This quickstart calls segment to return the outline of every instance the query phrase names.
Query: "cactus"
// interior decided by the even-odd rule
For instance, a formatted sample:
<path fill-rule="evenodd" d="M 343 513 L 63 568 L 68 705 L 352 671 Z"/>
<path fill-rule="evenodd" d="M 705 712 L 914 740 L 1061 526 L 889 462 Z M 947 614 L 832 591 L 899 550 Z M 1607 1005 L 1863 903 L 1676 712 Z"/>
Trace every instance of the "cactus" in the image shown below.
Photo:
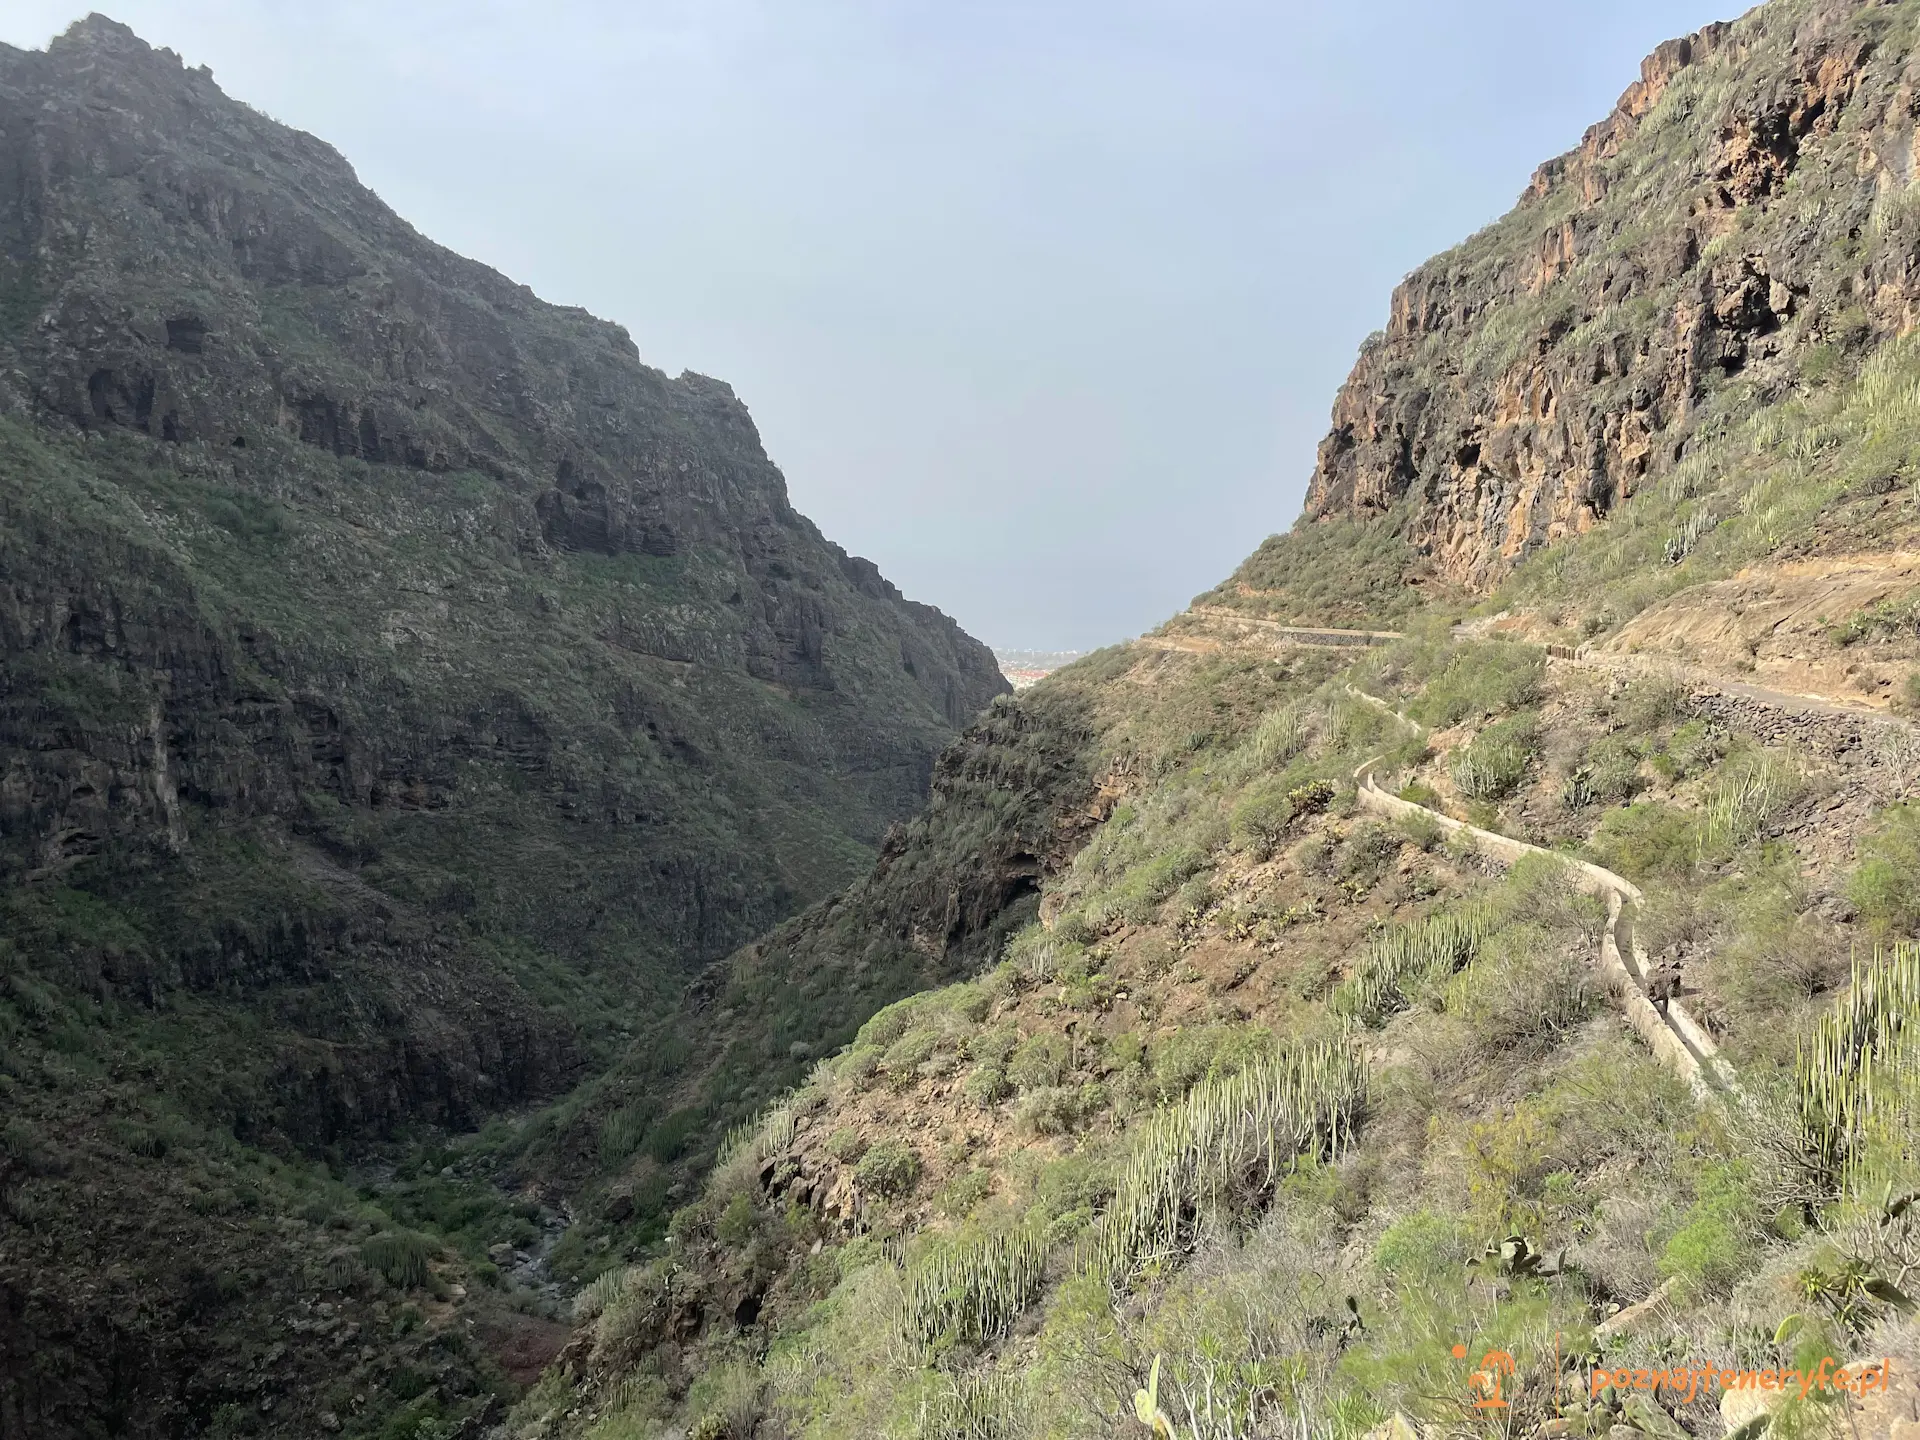
<path fill-rule="evenodd" d="M 756 1167 L 788 1151 L 796 1134 L 801 1102 L 801 1092 L 790 1092 L 750 1120 L 730 1129 L 719 1148 L 715 1169 L 723 1169 L 736 1160 L 745 1160 Z"/>
<path fill-rule="evenodd" d="M 1440 912 L 1410 924 L 1395 927 L 1369 944 L 1351 974 L 1334 992 L 1329 1003 L 1335 1013 L 1375 1026 L 1408 1003 L 1410 994 L 1419 984 L 1455 973 L 1473 960 L 1490 927 L 1484 907 L 1471 906 Z"/>
<path fill-rule="evenodd" d="M 1532 762 L 1532 752 L 1514 742 L 1478 740 L 1455 753 L 1450 772 L 1456 788 L 1471 799 L 1497 800 L 1511 793 L 1520 783 Z"/>
<path fill-rule="evenodd" d="M 1003 1234 L 971 1238 L 948 1244 L 913 1265 L 907 1276 L 901 1329 L 911 1338 L 930 1344 L 947 1335 L 979 1344 L 1006 1334 L 1022 1311 L 1038 1297 L 1044 1278 L 1046 1247 L 1043 1238 L 1030 1228 Z"/>
<path fill-rule="evenodd" d="M 1189 1243 L 1204 1208 L 1247 1208 L 1270 1193 L 1300 1155 L 1335 1153 L 1348 1142 L 1364 1105 L 1367 1083 L 1364 1061 L 1343 1042 L 1319 1042 L 1286 1049 L 1234 1075 L 1205 1080 L 1183 1101 L 1165 1108 L 1144 1123 L 1109 1209 L 1081 1243 L 1077 1268 L 1122 1289 L 1143 1266 L 1170 1259 Z"/>
<path fill-rule="evenodd" d="M 948 1389 L 937 1398 L 923 1403 L 914 1440 L 999 1440 L 1025 1432 L 1023 1422 L 1029 1403 L 1024 1374 L 996 1371 L 946 1378 Z"/>
<path fill-rule="evenodd" d="M 1146 1388 L 1136 1390 L 1134 1396 L 1134 1407 L 1136 1419 L 1151 1430 L 1157 1440 L 1172 1440 L 1174 1433 L 1173 1424 L 1160 1408 L 1157 1399 L 1161 1357 L 1157 1354 L 1153 1360 Z"/>
<path fill-rule="evenodd" d="M 1845 999 L 1823 1017 L 1811 1041 L 1801 1046 L 1796 1063 L 1802 1160 L 1822 1188 L 1835 1192 L 1860 1180 L 1869 1134 L 1910 1129 L 1914 1118 L 1909 1103 L 1920 1055 L 1911 1038 L 1912 1022 L 1920 1012 L 1920 945 L 1902 942 L 1864 963 L 1855 955 L 1850 989 Z"/>

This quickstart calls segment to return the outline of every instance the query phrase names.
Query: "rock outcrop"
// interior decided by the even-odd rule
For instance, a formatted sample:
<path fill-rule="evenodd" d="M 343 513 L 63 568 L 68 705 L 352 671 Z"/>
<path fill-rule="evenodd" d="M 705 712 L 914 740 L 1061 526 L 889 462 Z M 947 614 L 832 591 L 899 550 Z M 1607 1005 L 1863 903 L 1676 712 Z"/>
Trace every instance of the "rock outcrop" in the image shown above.
<path fill-rule="evenodd" d="M 1791 390 L 1803 358 L 1816 347 L 1852 350 L 1912 328 L 1920 298 L 1920 214 L 1906 199 L 1913 176 L 1920 89 L 1906 9 L 1857 0 L 1778 0 L 1730 24 L 1717 24 L 1658 48 L 1611 113 L 1571 152 L 1540 167 L 1514 211 L 1470 240 L 1421 266 L 1394 292 L 1386 329 L 1370 338 L 1337 398 L 1306 500 L 1307 520 L 1391 515 L 1438 580 L 1483 590 L 1553 538 L 1586 530 L 1677 462 L 1697 439 L 1706 400 L 1735 375 L 1752 381 L 1752 404 Z"/>

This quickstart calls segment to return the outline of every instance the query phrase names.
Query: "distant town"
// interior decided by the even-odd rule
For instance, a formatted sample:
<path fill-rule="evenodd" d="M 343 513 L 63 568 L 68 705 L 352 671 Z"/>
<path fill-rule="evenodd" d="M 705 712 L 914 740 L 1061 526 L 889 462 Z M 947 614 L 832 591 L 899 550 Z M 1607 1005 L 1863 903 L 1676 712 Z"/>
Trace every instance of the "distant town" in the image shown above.
<path fill-rule="evenodd" d="M 1048 651 L 1001 649 L 995 648 L 993 652 L 1003 674 L 1015 690 L 1022 690 L 1087 653 L 1082 651 Z"/>

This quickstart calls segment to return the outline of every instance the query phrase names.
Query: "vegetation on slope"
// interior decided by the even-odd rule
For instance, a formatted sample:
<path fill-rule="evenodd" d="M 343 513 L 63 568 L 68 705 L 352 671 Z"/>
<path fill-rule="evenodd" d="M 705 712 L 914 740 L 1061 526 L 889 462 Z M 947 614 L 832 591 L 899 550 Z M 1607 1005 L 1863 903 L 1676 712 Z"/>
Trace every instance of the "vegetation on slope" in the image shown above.
<path fill-rule="evenodd" d="M 1658 675 L 1620 688 L 1585 670 L 1543 672 L 1538 650 L 1436 634 L 1367 654 L 1349 670 L 1316 655 L 1304 672 L 1134 650 L 1120 679 L 1142 718 L 1102 732 L 1127 789 L 1069 866 L 1047 882 L 1040 913 L 976 979 L 891 1006 L 728 1152 L 699 1201 L 675 1216 L 664 1255 L 598 1283 L 583 1398 L 558 1374 L 518 1411 L 520 1433 L 644 1434 L 678 1408 L 718 1436 L 759 1423 L 801 1434 L 1120 1434 L 1156 1360 L 1159 1400 L 1186 1434 L 1251 1434 L 1288 1416 L 1355 1435 L 1395 1411 L 1468 1426 L 1472 1396 L 1452 1345 L 1512 1351 L 1527 1418 L 1549 1414 L 1555 1349 L 1629 1364 L 1662 1344 L 1780 1364 L 1769 1337 L 1788 1311 L 1804 1311 L 1799 1343 L 1856 1349 L 1887 1306 L 1806 1311 L 1794 1279 L 1841 1265 L 1834 1192 L 1770 1098 L 1749 1113 L 1704 1107 L 1629 1038 L 1590 976 L 1601 916 L 1546 859 L 1503 875 L 1470 849 L 1352 814 L 1351 769 L 1383 749 L 1408 791 L 1550 844 L 1608 846 L 1617 818 L 1660 805 L 1690 828 L 1651 887 L 1644 923 L 1656 951 L 1687 945 L 1690 999 L 1719 1031 L 1757 1100 L 1795 1090 L 1796 1046 L 1843 980 L 1849 859 L 1830 839 L 1876 827 L 1865 795 L 1830 810 L 1837 761 L 1714 727 Z M 1337 1125 L 1255 1124 L 1260 1170 L 1230 1142 L 1201 1146 L 1223 1169 L 1185 1171 L 1189 1126 L 1263 1112 L 1236 1090 L 1310 1055 L 1340 1054 L 1368 1072 Z M 1457 793 L 1454 758 L 1526 718 L 1534 761 L 1497 802 Z M 1598 1321 L 1667 1282 L 1677 1330 L 1595 1338 Z M 1350 681 L 1443 728 L 1423 733 L 1350 696 Z M 1153 718 L 1210 711 L 1233 719 L 1181 738 Z M 1797 981 L 1777 973 L 1783 924 L 1803 959 Z M 1708 1426 L 1713 1397 L 1674 1412 L 1683 1427 Z M 1614 774 L 1604 802 L 1574 775 Z"/>

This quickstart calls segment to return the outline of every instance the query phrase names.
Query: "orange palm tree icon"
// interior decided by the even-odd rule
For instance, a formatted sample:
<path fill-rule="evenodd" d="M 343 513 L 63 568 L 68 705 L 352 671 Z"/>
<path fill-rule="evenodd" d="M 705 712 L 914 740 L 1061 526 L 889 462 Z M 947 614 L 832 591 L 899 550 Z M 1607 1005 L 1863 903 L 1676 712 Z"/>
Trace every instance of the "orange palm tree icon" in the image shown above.
<path fill-rule="evenodd" d="M 1477 1368 L 1470 1373 L 1468 1379 L 1469 1393 L 1474 1396 L 1474 1407 L 1480 1409 L 1508 1408 L 1509 1403 L 1503 1396 L 1504 1377 L 1512 1376 L 1515 1366 L 1514 1358 L 1510 1353 L 1500 1350 L 1489 1350 L 1481 1359 Z M 1465 1359 L 1468 1350 L 1462 1343 L 1451 1347 L 1455 1359 Z"/>

